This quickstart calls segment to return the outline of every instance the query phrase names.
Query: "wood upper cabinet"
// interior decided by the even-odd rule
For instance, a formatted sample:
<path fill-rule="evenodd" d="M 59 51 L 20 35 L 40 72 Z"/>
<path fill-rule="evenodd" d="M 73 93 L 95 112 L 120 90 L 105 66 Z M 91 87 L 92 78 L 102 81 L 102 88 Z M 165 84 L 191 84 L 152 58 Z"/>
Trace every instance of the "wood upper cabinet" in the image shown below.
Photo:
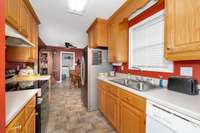
<path fill-rule="evenodd" d="M 29 34 L 30 30 L 30 19 L 29 10 L 26 5 L 24 1 L 25 0 L 21 0 L 20 9 L 20 30 L 21 34 L 28 38 L 28 36 L 30 33 Z"/>
<path fill-rule="evenodd" d="M 19 47 L 7 47 L 6 53 L 7 55 L 7 61 L 16 62 L 30 62 L 32 63 L 37 61 L 38 57 L 38 24 L 39 22 L 36 15 L 33 10 L 28 0 L 6 0 L 6 20 L 7 24 L 16 29 L 20 32 L 18 33 L 21 34 L 35 46 L 31 48 Z M 17 15 L 18 14 L 18 17 L 16 17 Z M 16 20 L 16 21 L 13 20 L 17 19 Z"/>
<path fill-rule="evenodd" d="M 9 46 L 6 48 L 6 60 L 10 62 L 32 62 L 34 61 L 30 60 L 30 55 L 31 57 L 30 52 L 30 48 L 21 47 L 17 47 Z"/>
<path fill-rule="evenodd" d="M 124 19 L 124 20 L 118 23 L 116 23 L 110 22 L 108 26 L 108 56 L 109 62 L 113 63 L 114 62 L 127 62 L 128 60 L 128 19 Z"/>
<path fill-rule="evenodd" d="M 121 101 L 120 104 L 120 133 L 145 133 L 145 113 L 140 111 L 140 110 L 137 109 L 123 101 Z"/>
<path fill-rule="evenodd" d="M 171 60 L 199 60 L 200 58 L 200 14 L 199 6 L 200 8 L 200 1 L 192 0 L 165 0 L 165 10 L 166 14 L 165 19 L 165 58 Z"/>
<path fill-rule="evenodd" d="M 19 18 L 20 18 L 19 16 L 20 12 L 19 8 L 20 10 L 20 0 L 6 0 L 6 23 L 10 24 L 14 29 L 19 30 L 19 22 L 20 24 Z"/>
<path fill-rule="evenodd" d="M 107 47 L 107 21 L 103 19 L 99 18 L 97 18 L 89 28 L 87 31 L 88 34 L 88 38 L 89 48 L 106 47 Z"/>

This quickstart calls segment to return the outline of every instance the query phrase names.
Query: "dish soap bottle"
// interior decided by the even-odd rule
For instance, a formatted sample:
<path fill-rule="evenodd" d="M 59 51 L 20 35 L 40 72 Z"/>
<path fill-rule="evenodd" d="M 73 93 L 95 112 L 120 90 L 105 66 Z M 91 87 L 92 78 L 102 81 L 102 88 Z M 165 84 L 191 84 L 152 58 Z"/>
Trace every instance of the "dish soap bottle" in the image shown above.
<path fill-rule="evenodd" d="M 163 88 L 163 76 L 160 76 L 159 85 L 160 88 Z"/>

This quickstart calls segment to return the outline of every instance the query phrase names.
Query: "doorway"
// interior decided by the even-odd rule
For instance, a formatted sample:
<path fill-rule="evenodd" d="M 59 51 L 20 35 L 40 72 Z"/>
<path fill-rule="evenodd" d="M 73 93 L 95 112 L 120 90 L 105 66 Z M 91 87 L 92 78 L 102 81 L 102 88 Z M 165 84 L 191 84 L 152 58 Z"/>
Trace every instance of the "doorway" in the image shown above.
<path fill-rule="evenodd" d="M 62 51 L 60 54 L 60 80 L 61 82 L 67 79 L 68 77 L 69 79 L 69 74 L 70 70 L 75 70 L 75 52 L 66 52 Z"/>

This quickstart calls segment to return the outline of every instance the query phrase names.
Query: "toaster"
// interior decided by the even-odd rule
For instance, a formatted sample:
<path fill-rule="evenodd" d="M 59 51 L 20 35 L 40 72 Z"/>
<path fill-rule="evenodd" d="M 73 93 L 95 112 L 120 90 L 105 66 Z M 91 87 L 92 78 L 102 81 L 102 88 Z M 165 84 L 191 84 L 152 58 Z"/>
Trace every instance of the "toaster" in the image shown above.
<path fill-rule="evenodd" d="M 170 77 L 168 80 L 168 86 L 167 84 L 168 90 L 170 90 L 186 94 L 191 95 L 198 95 L 199 93 L 199 91 L 197 87 L 197 81 L 195 80 L 191 77 L 184 77 L 179 76 L 175 77 Z"/>

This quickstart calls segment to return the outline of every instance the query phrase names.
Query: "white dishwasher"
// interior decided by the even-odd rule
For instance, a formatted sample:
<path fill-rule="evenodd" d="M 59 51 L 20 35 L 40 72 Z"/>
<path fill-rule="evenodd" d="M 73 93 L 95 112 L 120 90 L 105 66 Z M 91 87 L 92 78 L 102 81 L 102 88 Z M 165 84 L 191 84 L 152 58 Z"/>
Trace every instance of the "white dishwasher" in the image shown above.
<path fill-rule="evenodd" d="M 150 101 L 147 101 L 146 116 L 147 114 L 146 123 L 146 133 L 200 133 L 200 121 L 194 119 L 184 115 L 172 110 L 165 107 L 157 104 Z"/>

